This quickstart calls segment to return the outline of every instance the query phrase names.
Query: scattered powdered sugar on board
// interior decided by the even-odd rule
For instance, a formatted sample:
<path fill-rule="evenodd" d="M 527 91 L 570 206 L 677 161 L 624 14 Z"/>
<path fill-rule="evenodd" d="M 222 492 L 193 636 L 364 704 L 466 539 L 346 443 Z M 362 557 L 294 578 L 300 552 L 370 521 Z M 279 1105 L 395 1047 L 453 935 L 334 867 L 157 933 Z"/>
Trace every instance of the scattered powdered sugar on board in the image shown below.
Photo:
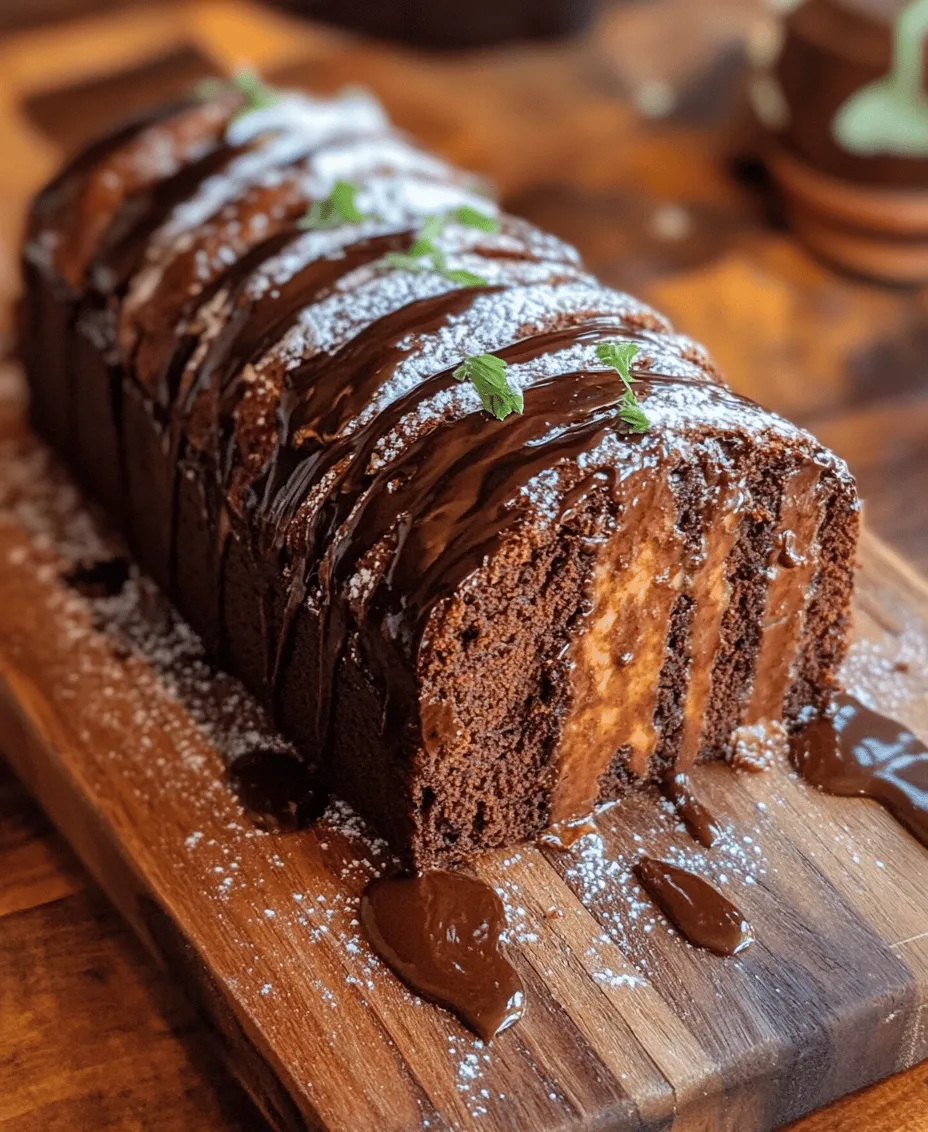
<path fill-rule="evenodd" d="M 884 631 L 883 640 L 860 639 L 853 641 L 842 669 L 842 676 L 845 687 L 869 706 L 891 715 L 911 726 L 916 726 L 918 721 L 913 716 L 928 695 L 928 633 L 925 626 L 908 620 L 899 626 L 898 634 Z"/>
<path fill-rule="evenodd" d="M 655 933 L 677 934 L 639 886 L 633 868 L 643 855 L 657 856 L 703 877 L 738 904 L 738 893 L 757 885 L 767 873 L 768 863 L 762 844 L 762 835 L 753 826 L 744 830 L 717 814 L 721 833 L 711 851 L 701 847 L 688 835 L 673 805 L 650 790 L 631 795 L 618 806 L 611 806 L 597 816 L 598 832 L 587 834 L 566 851 L 544 849 L 544 857 L 558 871 L 581 905 L 572 911 L 576 914 L 592 912 L 598 927 L 590 934 L 585 959 L 594 981 L 607 988 L 634 990 L 651 976 L 652 946 L 649 938 Z M 530 942 L 534 932 L 544 930 L 544 924 L 526 924 L 518 918 L 520 894 L 518 883 L 500 887 L 516 943 Z M 552 908 L 548 916 L 571 915 L 572 910 Z M 519 855 L 510 855 L 510 864 L 518 865 Z M 617 956 L 632 965 L 616 963 Z"/>

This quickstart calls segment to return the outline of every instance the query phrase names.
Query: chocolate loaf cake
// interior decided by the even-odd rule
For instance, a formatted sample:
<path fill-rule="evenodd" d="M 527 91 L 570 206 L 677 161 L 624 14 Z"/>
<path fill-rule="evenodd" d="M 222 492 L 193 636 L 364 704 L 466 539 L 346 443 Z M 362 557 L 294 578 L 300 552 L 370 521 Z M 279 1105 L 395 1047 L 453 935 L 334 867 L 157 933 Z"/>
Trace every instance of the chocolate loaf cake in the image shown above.
<path fill-rule="evenodd" d="M 307 759 L 319 785 L 356 805 L 408 863 L 420 868 L 455 863 L 482 849 L 524 841 L 631 788 L 728 754 L 739 735 L 765 721 L 783 726 L 829 699 L 846 641 L 859 507 L 846 466 L 807 434 L 729 390 L 702 349 L 647 306 L 590 278 L 573 248 L 496 209 L 465 176 L 393 132 L 376 102 L 357 92 L 327 101 L 230 84 L 131 124 L 80 155 L 34 200 L 25 241 L 22 340 L 34 425 L 123 529 L 134 554 L 202 637 L 215 661 L 240 677 Z"/>

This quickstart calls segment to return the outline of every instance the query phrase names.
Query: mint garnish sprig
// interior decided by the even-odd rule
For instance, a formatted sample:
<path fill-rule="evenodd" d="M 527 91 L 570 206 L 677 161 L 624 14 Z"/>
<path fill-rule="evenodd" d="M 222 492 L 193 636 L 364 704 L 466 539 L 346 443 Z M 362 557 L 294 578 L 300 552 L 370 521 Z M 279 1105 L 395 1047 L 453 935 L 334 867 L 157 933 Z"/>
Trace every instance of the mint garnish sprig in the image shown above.
<path fill-rule="evenodd" d="M 383 219 L 376 213 L 362 213 L 357 206 L 356 199 L 359 187 L 349 182 L 340 180 L 335 183 L 329 196 L 323 200 L 314 202 L 303 217 L 297 223 L 298 228 L 309 230 L 325 230 L 347 225 L 358 225 L 366 221 Z"/>
<path fill-rule="evenodd" d="M 635 394 L 632 386 L 636 379 L 631 376 L 630 367 L 632 361 L 639 351 L 639 347 L 632 343 L 614 343 L 603 343 L 596 347 L 596 355 L 601 362 L 618 373 L 625 387 L 625 391 L 619 401 L 619 418 L 635 433 L 646 433 L 650 427 L 650 422 Z"/>
<path fill-rule="evenodd" d="M 483 277 L 467 270 L 448 268 L 445 252 L 435 243 L 449 223 L 454 223 L 492 233 L 499 231 L 499 224 L 496 219 L 469 206 L 463 206 L 444 213 L 426 217 L 407 253 L 389 253 L 382 258 L 381 264 L 392 269 L 413 272 L 433 271 L 446 279 L 463 287 L 485 287 L 489 282 Z"/>
<path fill-rule="evenodd" d="M 479 395 L 483 408 L 498 420 L 502 420 L 513 413 L 522 413 L 524 405 L 523 393 L 511 387 L 506 376 L 507 364 L 504 360 L 492 354 L 481 354 L 467 357 L 463 363 L 454 370 L 453 377 L 460 382 L 470 381 Z"/>

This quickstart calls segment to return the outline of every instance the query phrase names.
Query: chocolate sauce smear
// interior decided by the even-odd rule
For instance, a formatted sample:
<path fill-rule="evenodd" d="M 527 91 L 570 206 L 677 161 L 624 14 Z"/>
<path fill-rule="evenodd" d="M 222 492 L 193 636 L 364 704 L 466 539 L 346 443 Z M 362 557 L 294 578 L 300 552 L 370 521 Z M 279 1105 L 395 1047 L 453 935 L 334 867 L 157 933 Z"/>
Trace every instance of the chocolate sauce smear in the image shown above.
<path fill-rule="evenodd" d="M 903 725 L 868 708 L 846 692 L 836 697 L 832 715 L 807 723 L 790 741 L 791 761 L 806 780 L 829 793 L 841 796 L 865 796 L 880 803 L 924 845 L 928 847 L 928 747 Z"/>
<path fill-rule="evenodd" d="M 362 897 L 360 917 L 369 938 L 378 954 L 414 991 L 449 1008 L 486 1042 L 517 1021 L 524 1011 L 524 992 L 519 976 L 500 951 L 500 936 L 506 924 L 501 900 L 490 887 L 464 874 L 434 870 L 418 876 L 373 880 Z"/>
<path fill-rule="evenodd" d="M 692 944 L 723 956 L 732 956 L 746 949 L 754 940 L 752 928 L 738 909 L 710 884 L 701 877 L 661 860 L 644 856 L 635 867 L 636 876 L 643 888 L 675 928 Z"/>
<path fill-rule="evenodd" d="M 677 774 L 667 779 L 663 786 L 663 791 L 676 808 L 679 817 L 692 837 L 700 844 L 707 848 L 712 848 L 721 832 L 718 822 L 698 798 L 694 794 L 692 784 L 688 776 L 684 774 Z"/>

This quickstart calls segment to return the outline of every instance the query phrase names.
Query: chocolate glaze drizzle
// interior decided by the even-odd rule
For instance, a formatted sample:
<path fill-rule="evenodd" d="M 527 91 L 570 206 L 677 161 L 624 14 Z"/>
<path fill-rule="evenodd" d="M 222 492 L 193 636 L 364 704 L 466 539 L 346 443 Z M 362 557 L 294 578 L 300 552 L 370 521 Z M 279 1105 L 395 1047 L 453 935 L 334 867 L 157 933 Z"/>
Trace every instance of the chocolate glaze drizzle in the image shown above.
<path fill-rule="evenodd" d="M 453 1011 L 484 1040 L 489 1040 L 520 1019 L 524 1010 L 524 992 L 519 975 L 500 951 L 500 938 L 505 926 L 503 907 L 497 894 L 489 886 L 462 873 L 436 871 L 417 876 L 374 880 L 362 896 L 360 919 L 377 953 L 413 990 Z"/>
<path fill-rule="evenodd" d="M 844 693 L 836 697 L 831 715 L 808 723 L 791 738 L 790 751 L 793 763 L 806 780 L 829 793 L 844 796 L 866 796 L 880 803 L 924 845 L 928 847 L 928 747 L 904 726 L 872 710 L 851 695 Z"/>
<path fill-rule="evenodd" d="M 733 904 L 704 879 L 684 869 L 651 857 L 643 857 L 635 867 L 636 876 L 647 893 L 677 930 L 692 944 L 723 956 L 732 956 L 746 949 L 754 941 L 751 926 Z"/>

